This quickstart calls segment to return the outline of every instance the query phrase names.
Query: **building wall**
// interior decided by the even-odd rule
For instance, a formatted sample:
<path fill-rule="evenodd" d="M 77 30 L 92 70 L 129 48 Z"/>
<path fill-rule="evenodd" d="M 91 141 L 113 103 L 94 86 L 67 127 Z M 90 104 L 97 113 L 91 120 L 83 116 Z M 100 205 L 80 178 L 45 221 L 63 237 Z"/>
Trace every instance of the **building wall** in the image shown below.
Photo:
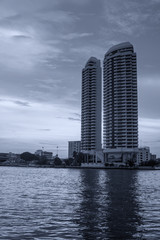
<path fill-rule="evenodd" d="M 104 78 L 103 83 L 103 124 L 104 122 L 103 139 L 104 148 L 117 148 L 121 147 L 126 148 L 138 148 L 138 114 L 137 91 L 137 78 L 136 55 L 132 45 L 128 42 L 117 45 L 111 48 L 105 55 L 103 66 L 103 73 Z"/>
<path fill-rule="evenodd" d="M 35 155 L 39 156 L 40 157 L 45 156 L 47 160 L 52 160 L 53 158 L 53 153 L 51 152 L 49 152 L 41 150 L 37 150 L 35 153 Z"/>
<path fill-rule="evenodd" d="M 40 156 L 44 155 L 43 154 L 43 150 L 36 150 L 35 155 Z"/>
<path fill-rule="evenodd" d="M 149 147 L 146 147 L 142 148 L 137 149 L 139 150 L 138 155 L 138 160 L 139 164 L 142 162 L 148 162 L 150 159 L 150 148 Z"/>
<path fill-rule="evenodd" d="M 52 160 L 53 158 L 53 153 L 51 152 L 44 151 L 43 154 L 43 156 L 45 156 L 47 160 Z"/>
<path fill-rule="evenodd" d="M 156 161 L 157 157 L 156 158 L 156 154 L 150 154 L 150 160 Z"/>
<path fill-rule="evenodd" d="M 112 148 L 108 148 L 103 151 L 104 155 L 104 162 L 107 163 L 115 163 L 117 162 L 126 164 L 130 162 L 129 161 L 133 162 L 136 165 L 138 165 L 138 148 L 115 148 L 117 149 Z"/>
<path fill-rule="evenodd" d="M 93 57 L 91 57 L 86 64 L 84 69 L 82 71 L 82 93 L 81 114 L 81 150 L 84 151 L 100 150 L 101 148 L 101 73 L 100 60 L 97 59 Z"/>
<path fill-rule="evenodd" d="M 68 144 L 68 158 L 72 158 L 73 157 L 73 153 L 74 151 L 78 153 L 81 151 L 81 141 L 69 141 Z"/>

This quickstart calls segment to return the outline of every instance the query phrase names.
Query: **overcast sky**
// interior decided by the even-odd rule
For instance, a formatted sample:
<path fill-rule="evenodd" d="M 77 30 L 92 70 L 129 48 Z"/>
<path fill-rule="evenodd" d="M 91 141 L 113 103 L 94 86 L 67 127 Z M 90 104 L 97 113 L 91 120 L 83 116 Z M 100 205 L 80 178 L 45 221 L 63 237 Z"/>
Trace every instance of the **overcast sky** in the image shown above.
<path fill-rule="evenodd" d="M 114 45 L 125 41 L 129 41 L 133 44 L 137 55 L 139 118 L 139 142 L 140 146 L 151 146 L 151 153 L 156 153 L 160 158 L 160 0 L 39 0 L 0 0 L 0 113 L 0 152 L 13 152 L 20 153 L 24 151 L 34 152 L 43 147 L 47 151 L 52 151 L 56 155 L 58 145 L 59 149 L 59 155 L 63 157 L 67 156 L 67 148 L 69 140 L 80 140 L 81 86 L 81 71 L 89 57 L 93 56 L 99 58 L 102 64 L 103 58 L 108 49 Z"/>

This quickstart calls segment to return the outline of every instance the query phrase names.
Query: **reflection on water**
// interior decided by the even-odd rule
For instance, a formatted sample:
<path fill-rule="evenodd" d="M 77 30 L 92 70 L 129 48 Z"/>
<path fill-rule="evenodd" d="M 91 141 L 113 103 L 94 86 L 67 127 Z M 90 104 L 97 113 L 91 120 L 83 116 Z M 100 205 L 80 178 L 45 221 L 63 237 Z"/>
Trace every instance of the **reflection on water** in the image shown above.
<path fill-rule="evenodd" d="M 109 171 L 108 174 L 110 180 L 109 189 L 109 198 L 108 215 L 108 219 L 109 235 L 111 239 L 138 239 L 137 228 L 141 223 L 141 219 L 138 213 L 139 212 L 139 208 L 136 196 L 137 192 L 136 193 L 137 177 L 137 172 L 135 171 L 130 171 L 122 170 L 120 171 L 117 170 L 113 171 Z"/>
<path fill-rule="evenodd" d="M 79 218 L 77 222 L 79 226 L 79 232 L 81 236 L 82 234 L 83 239 L 105 239 L 108 229 L 107 222 L 107 218 L 108 212 L 107 212 L 109 200 L 108 195 L 108 180 L 109 182 L 108 176 L 106 171 L 97 171 L 87 169 L 82 171 L 81 172 L 81 202 L 77 211 Z"/>
<path fill-rule="evenodd" d="M 136 195 L 137 173 L 136 171 L 116 170 L 100 171 L 88 170 L 84 170 L 81 174 L 82 181 L 81 185 L 82 191 L 82 201 L 80 207 L 77 211 L 79 214 L 79 219 L 77 223 L 79 224 L 79 230 L 83 237 L 83 239 L 135 239 L 143 235 L 137 233 L 137 226 L 141 226 L 141 219 L 138 213 L 139 210 Z"/>
<path fill-rule="evenodd" d="M 156 240 L 160 240 L 160 183 L 159 179 L 160 171 L 132 171 L 120 170 L 64 169 L 9 168 L 2 167 L 0 169 L 1 182 L 0 187 L 0 224 L 1 228 L 0 235 L 0 239 L 6 240 L 15 239 L 32 239 L 36 240 L 55 239 L 107 239 L 105 240 L 115 239 L 132 240 L 130 239 Z"/>
<path fill-rule="evenodd" d="M 143 171 L 138 173 L 138 187 L 137 185 L 138 194 L 137 194 L 139 205 L 139 215 L 140 215 L 142 219 L 142 223 L 139 227 L 139 232 L 143 232 L 144 239 L 151 240 L 156 240 L 160 239 L 160 171 Z"/>

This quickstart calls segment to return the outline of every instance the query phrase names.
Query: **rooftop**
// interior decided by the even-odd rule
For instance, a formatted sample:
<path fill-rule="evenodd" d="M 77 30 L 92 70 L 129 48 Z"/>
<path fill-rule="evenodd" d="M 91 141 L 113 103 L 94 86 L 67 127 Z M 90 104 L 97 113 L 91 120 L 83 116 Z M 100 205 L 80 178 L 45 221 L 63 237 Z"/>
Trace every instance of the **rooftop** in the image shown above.
<path fill-rule="evenodd" d="M 94 57 L 90 57 L 85 66 L 85 67 L 90 66 L 92 66 L 98 63 L 100 61 L 98 59 Z"/>
<path fill-rule="evenodd" d="M 129 42 L 125 42 L 115 45 L 109 49 L 105 55 L 108 55 L 113 52 L 121 49 L 132 48 L 133 50 L 133 45 Z"/>

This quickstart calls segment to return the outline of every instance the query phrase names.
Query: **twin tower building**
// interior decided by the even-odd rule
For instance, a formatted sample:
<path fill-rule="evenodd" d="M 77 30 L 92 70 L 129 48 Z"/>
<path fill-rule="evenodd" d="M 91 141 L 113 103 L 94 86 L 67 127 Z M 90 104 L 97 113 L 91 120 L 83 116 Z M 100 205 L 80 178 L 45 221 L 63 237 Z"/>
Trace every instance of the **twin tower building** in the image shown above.
<path fill-rule="evenodd" d="M 132 44 L 128 42 L 125 42 L 111 47 L 105 55 L 103 63 L 103 83 L 102 80 L 102 71 L 100 61 L 94 57 L 90 57 L 82 71 L 82 88 L 81 123 L 81 150 L 86 157 L 86 162 L 111 162 L 115 161 L 124 162 L 135 159 L 138 148 L 138 112 L 137 89 L 137 72 L 136 55 Z M 103 152 L 102 149 L 102 127 L 103 129 Z M 101 103 L 103 98 L 103 104 Z M 102 114 L 103 116 L 103 122 L 102 119 Z"/>

